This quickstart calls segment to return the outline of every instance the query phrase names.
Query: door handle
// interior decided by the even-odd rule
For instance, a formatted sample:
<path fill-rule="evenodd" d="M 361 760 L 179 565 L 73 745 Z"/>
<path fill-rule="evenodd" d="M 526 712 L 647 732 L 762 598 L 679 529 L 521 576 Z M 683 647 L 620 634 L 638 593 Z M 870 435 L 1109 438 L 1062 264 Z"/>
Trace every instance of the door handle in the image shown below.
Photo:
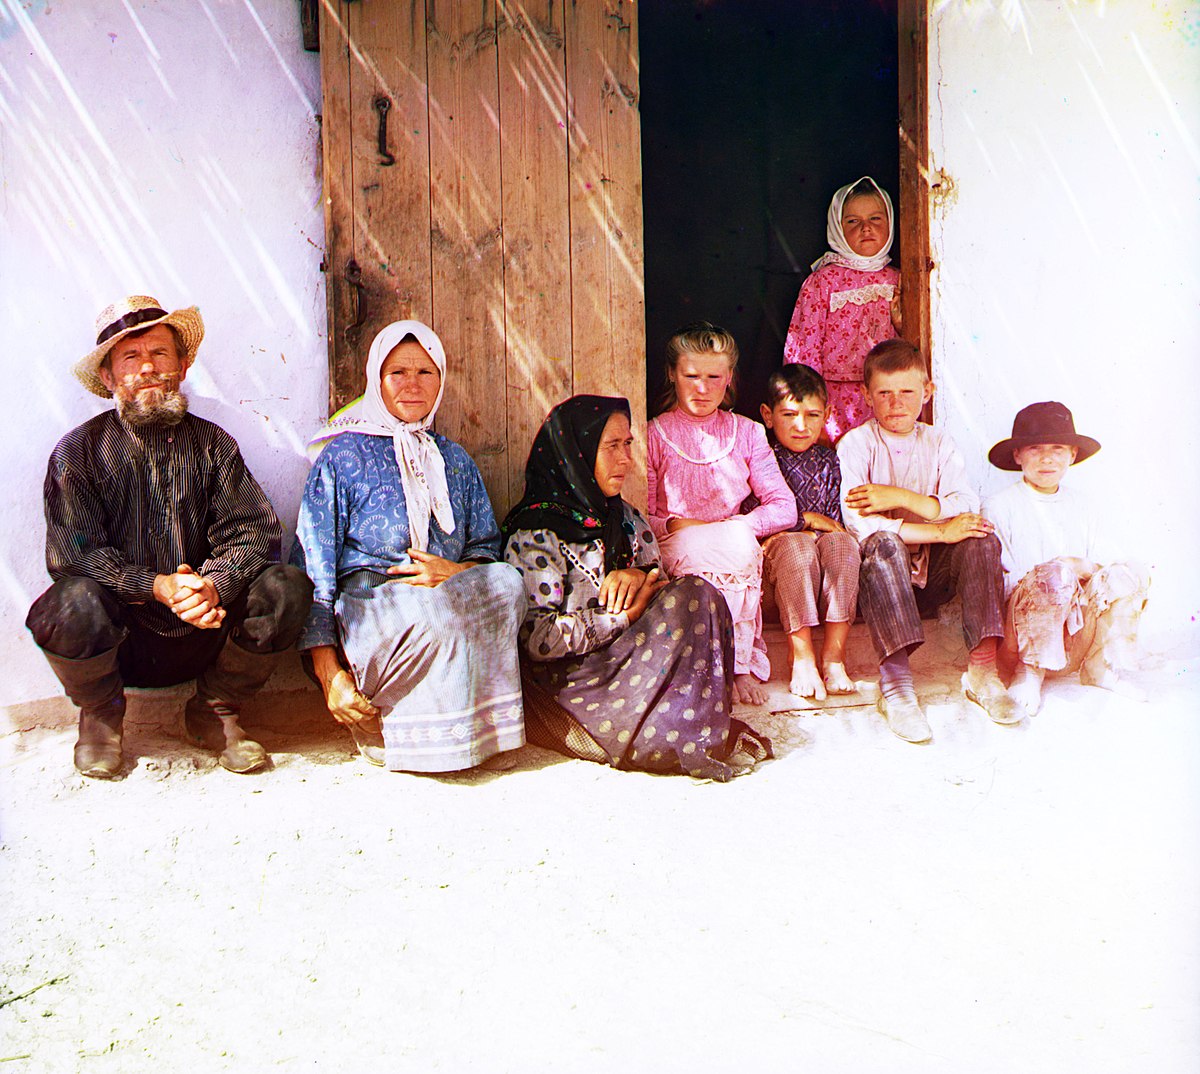
<path fill-rule="evenodd" d="M 345 338 L 349 340 L 357 336 L 359 331 L 366 320 L 367 312 L 366 290 L 362 281 L 362 269 L 352 256 L 347 262 L 344 273 L 344 278 L 354 289 L 354 320 L 345 327 L 344 334 Z"/>
<path fill-rule="evenodd" d="M 387 116 L 391 106 L 390 97 L 380 94 L 374 97 L 373 106 L 378 114 L 378 146 L 379 162 L 381 166 L 392 166 L 395 162 L 395 156 L 388 150 L 387 137 Z"/>

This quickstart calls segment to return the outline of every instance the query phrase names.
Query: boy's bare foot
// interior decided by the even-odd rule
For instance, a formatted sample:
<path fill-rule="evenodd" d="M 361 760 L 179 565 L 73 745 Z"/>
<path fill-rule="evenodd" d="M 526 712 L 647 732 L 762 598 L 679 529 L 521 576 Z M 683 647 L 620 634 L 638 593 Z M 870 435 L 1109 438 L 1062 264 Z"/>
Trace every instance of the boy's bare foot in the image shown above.
<path fill-rule="evenodd" d="M 825 685 L 829 694 L 842 695 L 856 693 L 858 688 L 856 682 L 849 677 L 842 661 L 828 661 L 823 664 L 822 671 Z"/>
<path fill-rule="evenodd" d="M 1026 711 L 1005 688 L 993 666 L 983 668 L 973 665 L 962 677 L 961 683 L 965 696 L 984 710 L 988 717 L 997 724 L 1008 725 L 1019 723 L 1026 716 Z"/>
<path fill-rule="evenodd" d="M 891 731 L 906 742 L 921 743 L 928 742 L 933 736 L 924 714 L 914 693 L 905 693 L 888 699 L 881 693 L 877 701 L 877 708 L 885 718 Z"/>
<path fill-rule="evenodd" d="M 811 657 L 807 659 L 794 659 L 793 661 L 789 691 L 795 695 L 804 698 L 820 701 L 825 699 L 827 695 L 825 683 L 816 666 L 815 659 Z"/>
<path fill-rule="evenodd" d="M 765 689 L 748 673 L 735 674 L 733 685 L 733 701 L 737 703 L 759 706 L 765 704 L 767 697 Z"/>
<path fill-rule="evenodd" d="M 1082 684 L 1101 688 L 1138 702 L 1145 702 L 1148 696 L 1145 690 L 1131 681 L 1120 676 L 1116 670 L 1106 667 L 1098 674 L 1085 664 L 1080 673 L 1080 680 Z"/>
<path fill-rule="evenodd" d="M 1044 670 L 1018 661 L 1014 669 L 1008 692 L 1030 717 L 1036 715 L 1041 708 L 1041 693 L 1044 677 Z"/>

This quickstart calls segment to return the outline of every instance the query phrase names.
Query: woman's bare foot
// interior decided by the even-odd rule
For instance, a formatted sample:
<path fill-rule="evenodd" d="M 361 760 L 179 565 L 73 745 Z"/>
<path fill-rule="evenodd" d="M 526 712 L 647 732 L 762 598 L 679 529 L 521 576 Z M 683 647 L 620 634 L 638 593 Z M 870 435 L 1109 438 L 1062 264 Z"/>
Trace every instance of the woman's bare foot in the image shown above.
<path fill-rule="evenodd" d="M 828 661 L 823 663 L 822 671 L 825 684 L 829 694 L 842 695 L 856 693 L 858 688 L 856 682 L 849 677 L 844 665 L 841 661 Z"/>
<path fill-rule="evenodd" d="M 765 689 L 748 673 L 735 674 L 733 685 L 733 699 L 735 703 L 759 706 L 765 704 L 767 697 Z"/>

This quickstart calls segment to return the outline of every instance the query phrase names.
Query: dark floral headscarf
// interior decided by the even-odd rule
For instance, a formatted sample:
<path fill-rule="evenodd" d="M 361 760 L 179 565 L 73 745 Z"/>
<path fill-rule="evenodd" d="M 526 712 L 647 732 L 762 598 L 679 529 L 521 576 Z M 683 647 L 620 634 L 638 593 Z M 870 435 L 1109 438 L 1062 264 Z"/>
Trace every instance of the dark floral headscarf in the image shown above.
<path fill-rule="evenodd" d="M 576 395 L 552 408 L 534 439 L 525 470 L 525 492 L 523 498 L 507 515 L 502 526 L 506 540 L 516 530 L 549 529 L 563 540 L 578 544 L 603 539 L 606 572 L 627 567 L 633 561 L 629 535 L 623 527 L 624 514 L 621 496 L 605 497 L 595 478 L 595 464 L 602 433 L 609 418 L 616 412 L 630 418 L 630 406 L 625 398 L 588 395 Z"/>

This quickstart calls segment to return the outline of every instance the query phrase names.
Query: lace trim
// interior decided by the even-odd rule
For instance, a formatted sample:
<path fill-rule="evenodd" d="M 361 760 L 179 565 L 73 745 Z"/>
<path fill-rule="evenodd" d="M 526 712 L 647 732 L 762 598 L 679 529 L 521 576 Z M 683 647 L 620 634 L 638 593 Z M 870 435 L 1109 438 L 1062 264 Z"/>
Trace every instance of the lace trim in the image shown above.
<path fill-rule="evenodd" d="M 881 298 L 890 302 L 894 295 L 894 285 L 878 283 L 851 290 L 834 292 L 830 296 L 830 312 L 836 312 L 848 304 L 860 305 L 866 305 Z"/>
<path fill-rule="evenodd" d="M 730 437 L 728 444 L 718 449 L 718 454 L 703 458 L 696 458 L 689 455 L 668 436 L 660 423 L 657 427 L 659 434 L 667 445 L 678 455 L 686 461 L 700 465 L 710 464 L 718 461 L 728 456 L 733 450 L 736 443 L 737 429 L 736 420 L 731 423 Z M 718 413 L 730 414 L 728 411 L 718 411 Z"/>

